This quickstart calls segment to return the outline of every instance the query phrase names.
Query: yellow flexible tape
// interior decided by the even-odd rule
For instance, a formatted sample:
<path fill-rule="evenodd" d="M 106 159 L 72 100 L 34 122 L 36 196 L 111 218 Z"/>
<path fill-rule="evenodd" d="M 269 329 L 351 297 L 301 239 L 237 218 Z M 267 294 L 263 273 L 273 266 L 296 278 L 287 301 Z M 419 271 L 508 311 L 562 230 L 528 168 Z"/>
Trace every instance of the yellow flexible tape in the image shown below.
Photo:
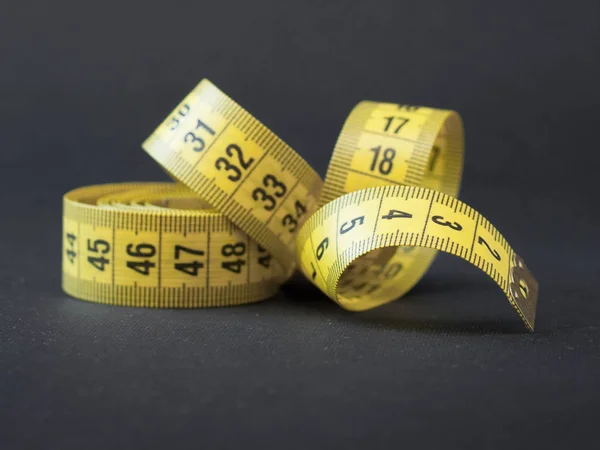
<path fill-rule="evenodd" d="M 88 301 L 131 306 L 166 307 L 224 306 L 258 301 L 273 295 L 299 265 L 304 274 L 329 297 L 348 310 L 365 310 L 391 301 L 408 292 L 425 273 L 439 250 L 462 257 L 488 274 L 499 285 L 528 328 L 533 331 L 538 285 L 521 259 L 487 220 L 457 199 L 463 164 L 463 128 L 456 112 L 415 106 L 361 101 L 349 115 L 336 144 L 325 182 L 296 152 L 210 82 L 204 79 L 143 144 L 143 148 L 179 183 L 112 184 L 79 188 L 64 195 L 63 288 L 69 294 Z"/>

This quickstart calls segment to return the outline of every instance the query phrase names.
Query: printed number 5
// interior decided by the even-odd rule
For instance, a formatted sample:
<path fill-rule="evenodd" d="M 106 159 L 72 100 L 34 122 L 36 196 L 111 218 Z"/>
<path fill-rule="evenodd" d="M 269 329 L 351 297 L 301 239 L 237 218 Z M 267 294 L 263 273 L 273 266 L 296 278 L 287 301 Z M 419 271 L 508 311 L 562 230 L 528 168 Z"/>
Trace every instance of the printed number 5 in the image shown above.
<path fill-rule="evenodd" d="M 345 222 L 340 228 L 340 234 L 344 234 L 350 231 L 357 225 L 362 225 L 364 222 L 364 216 L 360 216 L 360 217 L 353 218 L 350 222 Z"/>

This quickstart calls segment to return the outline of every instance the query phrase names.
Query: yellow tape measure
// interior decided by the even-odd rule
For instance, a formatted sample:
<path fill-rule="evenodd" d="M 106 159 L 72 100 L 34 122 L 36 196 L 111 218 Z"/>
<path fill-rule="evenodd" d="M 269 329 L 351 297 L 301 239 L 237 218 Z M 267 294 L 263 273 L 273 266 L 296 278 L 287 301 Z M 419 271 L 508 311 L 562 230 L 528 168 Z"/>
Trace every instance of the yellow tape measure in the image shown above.
<path fill-rule="evenodd" d="M 463 163 L 463 135 L 461 119 L 456 112 L 415 106 L 361 101 L 349 115 L 336 144 L 325 182 L 296 152 L 210 82 L 204 79 L 143 144 L 143 148 L 179 182 L 173 183 L 110 184 L 80 188 L 64 195 L 63 287 L 66 292 L 81 299 L 109 304 L 156 307 L 196 307 L 234 305 L 261 300 L 273 295 L 299 264 L 303 273 L 329 297 L 348 310 L 365 310 L 401 297 L 423 276 L 439 249 L 461 257 L 483 270 L 500 286 L 529 329 L 533 331 L 538 285 L 521 259 L 487 220 L 457 198 Z"/>

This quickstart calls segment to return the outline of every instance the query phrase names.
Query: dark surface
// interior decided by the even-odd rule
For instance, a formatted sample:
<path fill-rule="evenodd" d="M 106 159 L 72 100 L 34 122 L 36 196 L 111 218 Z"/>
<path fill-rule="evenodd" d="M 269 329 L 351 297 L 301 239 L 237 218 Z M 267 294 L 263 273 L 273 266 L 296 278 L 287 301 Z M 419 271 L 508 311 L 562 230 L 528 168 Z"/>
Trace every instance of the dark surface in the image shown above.
<path fill-rule="evenodd" d="M 446 2 L 442 0 L 410 2 L 231 2 L 8 1 L 0 6 L 0 87 L 2 232 L 0 244 L 0 449 L 256 448 L 532 448 L 593 447 L 600 413 L 600 383 L 597 195 L 600 28 L 599 2 Z M 363 98 L 447 107 L 462 113 L 468 137 L 462 199 L 486 215 L 525 259 L 541 284 L 536 333 L 528 335 L 498 288 L 477 270 L 454 258 L 442 255 L 416 290 L 399 302 L 360 315 L 344 312 L 299 277 L 268 302 L 246 307 L 194 311 L 140 310 L 101 306 L 70 299 L 60 289 L 61 194 L 76 186 L 112 181 L 165 179 L 161 170 L 141 150 L 139 145 L 179 100 L 205 75 L 274 130 L 323 174 L 339 130 L 352 105 Z"/>

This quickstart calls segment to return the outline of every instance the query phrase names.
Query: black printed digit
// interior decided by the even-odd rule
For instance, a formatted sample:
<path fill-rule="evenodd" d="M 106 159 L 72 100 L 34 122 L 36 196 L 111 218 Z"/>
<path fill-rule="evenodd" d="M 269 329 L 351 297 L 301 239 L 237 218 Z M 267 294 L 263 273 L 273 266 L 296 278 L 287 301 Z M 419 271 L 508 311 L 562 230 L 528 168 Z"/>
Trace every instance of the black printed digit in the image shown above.
<path fill-rule="evenodd" d="M 258 263 L 259 264 L 265 268 L 270 268 L 270 263 L 272 258 L 272 254 L 268 253 L 266 249 L 259 245 L 257 247 L 259 254 L 257 261 Z"/>
<path fill-rule="evenodd" d="M 193 256 L 204 256 L 204 251 L 202 250 L 194 249 L 180 245 L 175 245 L 174 250 L 174 259 L 181 262 L 177 262 L 173 265 L 175 269 L 191 276 L 197 276 L 200 268 L 201 270 L 205 264 Z M 185 258 L 185 254 L 190 255 L 194 255 L 190 258 L 188 255 L 187 261 L 180 261 Z"/>
<path fill-rule="evenodd" d="M 324 254 L 324 251 L 328 248 L 329 242 L 329 240 L 326 236 L 321 242 L 317 248 L 316 253 L 317 260 L 321 260 Z"/>
<path fill-rule="evenodd" d="M 437 215 L 432 217 L 432 221 L 437 224 L 441 226 L 445 226 L 457 231 L 461 231 L 463 226 L 458 223 L 459 222 L 455 222 L 445 221 L 445 220 L 443 216 L 442 216 Z"/>
<path fill-rule="evenodd" d="M 382 219 L 389 220 L 399 218 L 413 218 L 412 214 L 403 211 L 392 209 L 390 210 L 389 210 L 388 214 L 381 216 Z"/>
<path fill-rule="evenodd" d="M 237 274 L 241 273 L 242 267 L 246 264 L 246 260 L 240 257 L 245 256 L 246 250 L 246 246 L 243 242 L 239 242 L 234 244 L 225 244 L 222 248 L 221 253 L 225 258 L 239 257 L 234 260 L 222 261 L 221 267 L 232 272 Z"/>
<path fill-rule="evenodd" d="M 497 261 L 501 261 L 501 257 L 498 251 L 494 249 L 492 249 L 485 239 L 479 235 L 478 239 L 478 243 L 484 245 L 489 251 L 492 255 Z"/>
<path fill-rule="evenodd" d="M 282 225 L 287 228 L 290 233 L 294 233 L 298 226 L 298 222 L 302 216 L 306 214 L 306 206 L 302 204 L 299 200 L 296 200 L 294 204 L 295 212 L 295 217 L 291 212 L 285 215 L 282 220 Z"/>
<path fill-rule="evenodd" d="M 436 165 L 437 160 L 441 151 L 440 147 L 436 146 L 432 147 L 431 156 L 429 167 L 429 171 L 434 171 L 434 169 Z"/>
<path fill-rule="evenodd" d="M 381 151 L 382 146 L 378 146 L 370 149 L 374 154 L 372 162 L 370 166 L 370 171 L 377 171 L 383 175 L 388 175 L 393 168 L 393 161 L 396 155 L 395 149 L 391 148 L 386 148 L 383 152 L 381 160 L 379 160 L 379 156 Z"/>
<path fill-rule="evenodd" d="M 362 225 L 364 222 L 364 215 L 352 219 L 348 222 L 345 222 L 340 228 L 340 234 L 344 234 L 351 231 L 354 227 L 358 225 Z"/>
<path fill-rule="evenodd" d="M 265 188 L 259 187 L 254 189 L 252 193 L 252 198 L 256 201 L 261 201 L 263 204 L 263 208 L 268 211 L 272 211 L 276 207 L 278 198 L 285 196 L 287 189 L 286 185 L 271 174 L 267 174 L 262 181 Z M 265 190 L 268 189 L 269 193 Z"/>
<path fill-rule="evenodd" d="M 92 242 L 92 240 L 88 238 L 87 243 L 87 248 L 88 252 L 97 254 L 93 256 L 92 255 L 88 256 L 87 261 L 94 267 L 100 271 L 104 271 L 106 264 L 109 264 L 110 260 L 103 255 L 109 253 L 110 249 L 110 244 L 105 240 L 101 239 L 97 239 Z"/>
<path fill-rule="evenodd" d="M 224 170 L 227 172 L 234 172 L 228 176 L 228 179 L 234 182 L 240 181 L 243 171 L 247 171 L 254 161 L 254 158 L 244 159 L 243 151 L 237 144 L 231 143 L 226 149 L 226 153 L 229 158 L 219 157 L 215 162 L 215 167 L 219 170 Z M 238 158 L 236 163 L 230 162 L 235 158 Z M 233 156 L 235 152 L 236 156 Z M 239 164 L 239 167 L 235 164 Z"/>
<path fill-rule="evenodd" d="M 386 123 L 384 130 L 386 132 L 392 129 L 394 134 L 398 134 L 404 125 L 409 122 L 408 118 L 393 116 L 388 116 L 390 117 L 385 117 Z M 394 124 L 394 126 L 391 125 Z"/>
<path fill-rule="evenodd" d="M 189 105 L 185 104 L 178 110 L 178 111 L 175 116 L 171 118 L 170 130 L 173 131 L 180 125 L 180 119 L 183 118 L 189 113 L 190 109 Z"/>
<path fill-rule="evenodd" d="M 66 255 L 71 264 L 74 264 L 77 254 L 74 249 L 75 248 L 74 246 L 77 238 L 74 234 L 70 233 L 69 232 L 66 236 L 67 242 L 68 242 L 70 247 L 66 251 Z"/>
<path fill-rule="evenodd" d="M 126 251 L 129 256 L 135 258 L 134 260 L 128 260 L 126 263 L 127 267 L 143 275 L 148 276 L 150 273 L 150 269 L 157 265 L 149 259 L 155 256 L 156 252 L 156 249 L 154 245 L 145 243 L 141 243 L 134 246 L 134 244 L 127 244 Z M 140 259 L 145 258 L 147 259 Z"/>

